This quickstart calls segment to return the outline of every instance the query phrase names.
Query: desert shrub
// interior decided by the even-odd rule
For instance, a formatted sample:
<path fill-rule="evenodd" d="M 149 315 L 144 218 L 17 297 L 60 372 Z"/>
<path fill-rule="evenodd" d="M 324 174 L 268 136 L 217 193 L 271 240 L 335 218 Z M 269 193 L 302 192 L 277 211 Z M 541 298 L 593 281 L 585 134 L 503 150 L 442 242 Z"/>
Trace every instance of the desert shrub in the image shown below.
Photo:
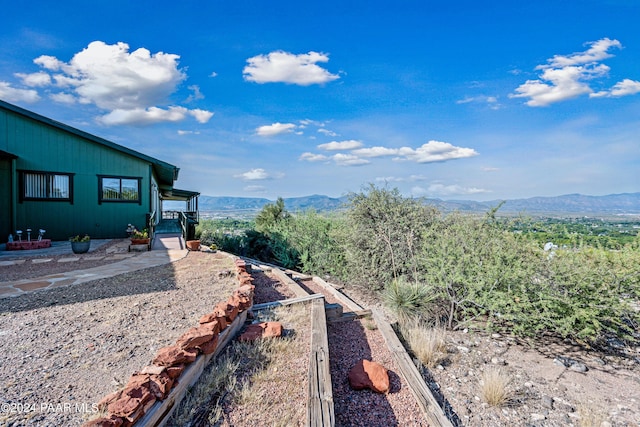
<path fill-rule="evenodd" d="M 350 279 L 363 282 L 373 290 L 381 290 L 385 284 L 402 276 L 412 277 L 415 282 L 418 278 L 417 252 L 419 249 L 422 230 L 427 229 L 438 214 L 434 208 L 424 205 L 420 200 L 403 197 L 397 189 L 378 188 L 372 184 L 360 193 L 351 194 L 349 208 L 346 214 L 346 228 L 345 253 Z"/>

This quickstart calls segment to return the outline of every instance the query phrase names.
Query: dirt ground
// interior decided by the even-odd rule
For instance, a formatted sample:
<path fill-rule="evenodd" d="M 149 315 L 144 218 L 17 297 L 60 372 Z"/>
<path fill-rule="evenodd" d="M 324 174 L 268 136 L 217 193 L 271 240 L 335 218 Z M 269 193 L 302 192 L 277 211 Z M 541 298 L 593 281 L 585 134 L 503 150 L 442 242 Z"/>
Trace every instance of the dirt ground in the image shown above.
<path fill-rule="evenodd" d="M 146 365 L 160 347 L 170 344 L 221 299 L 226 298 L 236 286 L 235 278 L 219 273 L 232 270 L 233 264 L 226 254 L 190 253 L 186 258 L 168 265 L 91 282 L 72 287 L 63 287 L 0 300 L 0 347 L 4 356 L 0 359 L 0 425 L 15 426 L 29 425 L 42 426 L 77 425 L 95 415 L 93 404 L 106 394 L 119 388 L 132 372 Z M 428 384 L 442 402 L 454 425 L 477 426 L 640 426 L 640 347 L 628 349 L 621 355 L 587 352 L 571 343 L 548 340 L 531 344 L 496 334 L 491 335 L 472 331 L 448 333 L 447 351 L 439 365 L 422 373 Z M 510 378 L 510 400 L 502 407 L 492 407 L 483 402 L 480 391 L 480 379 L 484 370 L 499 368 Z M 25 262 L 12 268 L 12 274 L 18 274 L 21 268 L 28 277 L 50 274 L 48 265 Z M 347 293 L 363 306 L 382 308 L 373 298 L 347 286 Z M 281 284 L 273 283 L 271 291 L 283 298 L 287 295 Z"/>

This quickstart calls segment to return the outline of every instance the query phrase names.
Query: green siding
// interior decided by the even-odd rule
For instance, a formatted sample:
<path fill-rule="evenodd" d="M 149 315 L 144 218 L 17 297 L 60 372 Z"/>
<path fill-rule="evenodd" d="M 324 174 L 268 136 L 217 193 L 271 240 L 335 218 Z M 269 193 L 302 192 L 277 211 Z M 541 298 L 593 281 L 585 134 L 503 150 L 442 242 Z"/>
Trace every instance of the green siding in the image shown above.
<path fill-rule="evenodd" d="M 11 230 L 11 220 L 12 216 L 11 201 L 10 194 L 11 196 L 11 160 L 0 158 L 0 195 L 6 194 L 10 197 L 0 197 L 0 242 L 5 242 Z"/>
<path fill-rule="evenodd" d="M 115 150 L 80 136 L 0 108 L 0 150 L 16 155 L 15 170 L 26 170 L 73 173 L 73 204 L 62 201 L 25 201 L 15 203 L 17 221 L 15 228 L 25 230 L 43 228 L 47 230 L 46 237 L 56 240 L 63 240 L 74 234 L 87 233 L 96 238 L 109 238 L 126 237 L 126 225 L 131 223 L 140 228 L 144 228 L 146 215 L 150 209 L 150 181 L 152 170 L 148 161 Z M 141 204 L 136 203 L 98 202 L 98 175 L 141 177 Z M 0 199 L 9 200 L 10 194 L 8 185 L 1 184 L 0 189 Z M 6 241 L 6 236 L 0 235 L 0 241 Z M 18 190 L 18 182 L 13 185 Z"/>

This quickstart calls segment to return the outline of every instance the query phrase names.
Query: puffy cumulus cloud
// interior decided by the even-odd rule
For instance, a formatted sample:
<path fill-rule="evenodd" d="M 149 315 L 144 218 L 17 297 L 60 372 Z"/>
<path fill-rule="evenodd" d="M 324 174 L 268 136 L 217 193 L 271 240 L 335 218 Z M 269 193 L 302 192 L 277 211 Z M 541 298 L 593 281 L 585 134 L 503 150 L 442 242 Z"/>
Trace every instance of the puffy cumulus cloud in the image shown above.
<path fill-rule="evenodd" d="M 30 87 L 40 87 L 49 86 L 51 83 L 51 77 L 48 73 L 40 71 L 40 72 L 28 74 L 20 73 L 16 73 L 15 76 L 21 79 L 23 84 Z"/>
<path fill-rule="evenodd" d="M 45 71 L 28 75 L 21 75 L 23 82 L 33 86 L 51 86 L 63 89 L 65 94 L 74 96 L 79 103 L 96 105 L 100 109 L 110 111 L 98 120 L 107 125 L 132 124 L 142 125 L 168 121 L 178 121 L 191 116 L 201 123 L 205 123 L 212 117 L 213 113 L 199 109 L 189 110 L 183 107 L 169 107 L 165 109 L 157 106 L 167 103 L 168 98 L 186 78 L 186 74 L 178 68 L 179 55 L 160 52 L 153 54 L 145 48 L 140 48 L 130 53 L 128 44 L 121 42 L 109 45 L 101 41 L 94 41 L 81 51 L 75 54 L 68 63 L 48 55 L 43 55 L 35 59 L 34 63 L 42 67 Z M 198 86 L 189 86 L 193 93 L 188 100 L 202 99 Z"/>
<path fill-rule="evenodd" d="M 434 183 L 425 188 L 416 186 L 411 189 L 411 193 L 414 195 L 425 196 L 442 196 L 463 195 L 467 195 L 485 193 L 489 193 L 489 190 L 473 187 L 465 187 L 458 185 L 447 185 L 440 183 Z"/>
<path fill-rule="evenodd" d="M 106 125 L 147 125 L 164 122 L 178 122 L 183 120 L 189 115 L 193 116 L 199 123 L 205 123 L 209 120 L 213 113 L 202 110 L 189 110 L 183 107 L 173 106 L 167 109 L 163 109 L 156 107 L 150 107 L 146 109 L 139 108 L 133 109 L 118 109 L 114 110 L 109 113 L 98 118 L 98 121 Z"/>
<path fill-rule="evenodd" d="M 265 55 L 260 55 L 247 59 L 248 64 L 243 70 L 243 76 L 245 80 L 262 84 L 265 83 L 285 83 L 306 86 L 314 84 L 323 84 L 338 79 L 339 77 L 316 64 L 319 63 L 329 62 L 329 58 L 327 54 L 310 51 L 309 53 L 297 55 L 282 51 L 275 51 Z"/>
<path fill-rule="evenodd" d="M 265 169 L 259 168 L 255 168 L 241 174 L 234 175 L 235 178 L 239 178 L 246 181 L 253 181 L 266 180 L 285 177 L 283 173 L 268 173 Z"/>
<path fill-rule="evenodd" d="M 612 89 L 594 93 L 589 83 L 591 81 L 607 75 L 610 69 L 607 65 L 601 63 L 601 61 L 615 56 L 608 51 L 614 48 L 622 48 L 621 42 L 605 38 L 588 44 L 590 46 L 587 50 L 569 55 L 557 55 L 547 60 L 547 64 L 540 65 L 535 68 L 542 72 L 537 80 L 529 80 L 515 89 L 515 93 L 508 95 L 512 98 L 528 98 L 526 104 L 533 107 L 547 106 L 554 103 L 578 97 L 587 94 L 591 97 L 615 97 L 635 94 L 640 91 L 634 83 L 640 86 L 640 82 L 626 79 L 616 84 Z"/>
<path fill-rule="evenodd" d="M 12 87 L 10 83 L 6 82 L 0 81 L 0 98 L 7 101 L 12 102 L 23 102 L 32 103 L 37 102 L 40 98 L 37 91 L 32 89 L 24 89 Z"/>
<path fill-rule="evenodd" d="M 286 133 L 291 133 L 296 129 L 296 125 L 291 123 L 281 123 L 277 122 L 270 125 L 259 126 L 256 130 L 256 134 L 260 136 L 268 137 Z"/>
<path fill-rule="evenodd" d="M 307 161 L 312 162 L 326 161 L 330 158 L 324 155 L 307 152 L 304 152 L 299 158 L 299 160 Z"/>
<path fill-rule="evenodd" d="M 365 165 L 370 163 L 370 161 L 361 158 L 355 155 L 349 154 L 339 153 L 332 156 L 331 158 L 337 165 L 342 166 L 360 166 Z"/>
<path fill-rule="evenodd" d="M 363 143 L 357 140 L 346 140 L 344 141 L 334 141 L 318 145 L 317 148 L 328 151 L 353 150 L 362 147 Z"/>
<path fill-rule="evenodd" d="M 473 148 L 456 147 L 449 143 L 432 140 L 415 149 L 410 147 L 393 148 L 381 147 L 374 147 L 357 149 L 352 151 L 352 154 L 363 157 L 373 157 L 396 156 L 394 160 L 403 160 L 414 161 L 418 163 L 424 163 L 439 162 L 456 159 L 471 157 L 479 155 Z"/>
<path fill-rule="evenodd" d="M 457 147 L 449 143 L 432 140 L 415 149 L 404 147 L 398 149 L 399 157 L 396 159 L 414 161 L 418 163 L 424 163 L 439 162 L 470 157 L 477 156 L 478 152 L 471 148 Z"/>
<path fill-rule="evenodd" d="M 61 92 L 56 93 L 50 94 L 49 98 L 53 100 L 56 102 L 66 104 L 73 104 L 77 102 L 77 98 L 72 95 L 67 93 Z"/>
<path fill-rule="evenodd" d="M 591 93 L 589 97 L 620 97 L 640 93 L 640 81 L 636 81 L 629 79 L 624 79 L 613 86 L 610 90 L 600 91 L 596 93 Z"/>

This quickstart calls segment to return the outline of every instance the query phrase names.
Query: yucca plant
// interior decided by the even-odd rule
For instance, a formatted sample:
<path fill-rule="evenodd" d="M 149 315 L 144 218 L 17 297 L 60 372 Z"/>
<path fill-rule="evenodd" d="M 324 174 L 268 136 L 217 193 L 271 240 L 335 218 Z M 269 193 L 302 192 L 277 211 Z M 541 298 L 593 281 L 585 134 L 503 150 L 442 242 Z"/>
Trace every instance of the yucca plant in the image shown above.
<path fill-rule="evenodd" d="M 401 322 L 408 322 L 412 319 L 422 317 L 429 307 L 434 298 L 428 287 L 422 284 L 414 282 L 408 282 L 403 276 L 392 281 L 384 290 L 383 297 L 385 302 L 396 314 Z"/>

